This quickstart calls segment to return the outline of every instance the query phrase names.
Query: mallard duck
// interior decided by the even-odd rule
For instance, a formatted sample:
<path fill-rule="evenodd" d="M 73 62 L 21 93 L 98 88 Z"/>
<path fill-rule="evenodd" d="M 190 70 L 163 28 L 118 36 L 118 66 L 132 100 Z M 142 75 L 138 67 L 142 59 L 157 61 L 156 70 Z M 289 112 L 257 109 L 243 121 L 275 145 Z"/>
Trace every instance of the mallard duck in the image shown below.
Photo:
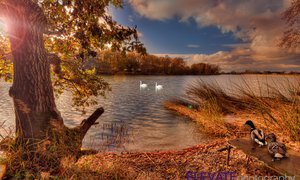
<path fill-rule="evenodd" d="M 255 143 L 259 144 L 259 147 L 261 147 L 265 145 L 267 145 L 267 144 L 265 140 L 265 136 L 263 130 L 259 129 L 255 129 L 257 128 L 255 127 L 253 122 L 251 120 L 247 120 L 249 121 L 246 121 L 245 125 L 247 125 L 251 128 L 250 135 L 253 143 Z"/>
<path fill-rule="evenodd" d="M 276 137 L 274 133 L 272 133 L 270 134 L 265 137 L 266 141 L 269 140 L 271 141 L 268 143 L 268 147 L 267 148 L 272 157 L 272 161 L 279 160 L 285 157 L 286 157 L 287 150 L 285 145 L 282 143 L 276 141 Z"/>

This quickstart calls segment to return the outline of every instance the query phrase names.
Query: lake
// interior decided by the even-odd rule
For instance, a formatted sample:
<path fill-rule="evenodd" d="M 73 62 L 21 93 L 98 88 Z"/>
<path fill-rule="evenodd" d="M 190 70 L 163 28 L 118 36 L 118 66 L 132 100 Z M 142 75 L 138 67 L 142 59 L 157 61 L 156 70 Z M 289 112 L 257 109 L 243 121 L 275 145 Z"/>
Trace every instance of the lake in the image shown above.
<path fill-rule="evenodd" d="M 97 98 L 99 105 L 87 108 L 87 114 L 84 115 L 74 107 L 72 107 L 71 96 L 70 92 L 66 92 L 55 100 L 67 126 L 73 127 L 79 124 L 82 120 L 88 116 L 98 107 L 102 106 L 105 110 L 104 114 L 98 119 L 99 123 L 91 128 L 84 139 L 83 147 L 106 151 L 143 151 L 166 150 L 180 149 L 200 143 L 205 143 L 210 140 L 207 136 L 201 133 L 201 128 L 195 123 L 168 110 L 163 107 L 163 103 L 167 100 L 182 96 L 187 86 L 195 81 L 200 79 L 204 81 L 216 83 L 225 89 L 229 92 L 233 91 L 235 85 L 240 85 L 244 86 L 245 81 L 253 91 L 259 92 L 260 87 L 264 86 L 266 83 L 271 84 L 284 91 L 285 87 L 284 82 L 294 82 L 300 79 L 293 76 L 283 75 L 220 75 L 216 76 L 104 76 L 105 80 L 111 84 L 112 91 L 108 93 L 106 98 L 101 97 Z M 8 95 L 8 91 L 11 84 L 0 81 L 0 122 L 5 122 L 6 127 L 14 127 L 14 113 L 12 100 Z M 149 85 L 144 89 L 140 89 L 140 80 Z M 163 85 L 163 89 L 156 91 L 155 86 L 156 81 L 159 85 Z"/>

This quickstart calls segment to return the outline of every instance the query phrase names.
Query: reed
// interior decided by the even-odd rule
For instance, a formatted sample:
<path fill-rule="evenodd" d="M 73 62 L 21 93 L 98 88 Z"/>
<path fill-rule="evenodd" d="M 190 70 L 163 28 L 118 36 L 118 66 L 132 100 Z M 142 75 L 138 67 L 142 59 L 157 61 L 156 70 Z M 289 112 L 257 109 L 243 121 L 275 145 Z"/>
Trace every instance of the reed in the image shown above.
<path fill-rule="evenodd" d="M 259 86 L 255 91 L 246 80 L 241 84 L 232 84 L 232 89 L 228 90 L 227 91 L 216 83 L 209 83 L 202 81 L 196 81 L 189 86 L 186 91 L 188 101 L 195 102 L 199 108 L 198 109 L 199 114 L 203 117 L 201 121 L 209 130 L 213 126 L 218 128 L 222 133 L 226 125 L 221 115 L 224 115 L 234 113 L 251 113 L 264 120 L 265 127 L 269 127 L 269 130 L 274 130 L 282 133 L 288 135 L 291 140 L 300 140 L 300 98 L 299 94 L 300 90 L 300 79 L 292 82 L 286 79 L 280 83 L 270 82 L 265 84 L 258 82 Z"/>
<path fill-rule="evenodd" d="M 261 117 L 264 121 L 265 126 L 271 131 L 276 131 L 286 135 L 292 140 L 296 141 L 300 140 L 300 97 L 298 92 L 300 92 L 300 80 L 298 77 L 297 81 L 290 82 L 292 81 L 286 79 L 279 83 L 272 82 L 259 87 L 259 93 L 254 93 L 248 85 L 247 88 L 241 86 L 237 86 L 240 95 L 240 99 L 247 105 L 247 110 L 254 112 Z"/>
<path fill-rule="evenodd" d="M 214 105 L 218 106 L 223 113 L 232 113 L 237 111 L 238 110 L 243 110 L 247 108 L 246 104 L 241 101 L 240 97 L 232 94 L 228 94 L 217 82 L 209 83 L 199 80 L 190 85 L 186 90 L 186 94 L 189 100 L 197 103 L 199 107 L 200 107 L 207 103 L 214 103 Z"/>

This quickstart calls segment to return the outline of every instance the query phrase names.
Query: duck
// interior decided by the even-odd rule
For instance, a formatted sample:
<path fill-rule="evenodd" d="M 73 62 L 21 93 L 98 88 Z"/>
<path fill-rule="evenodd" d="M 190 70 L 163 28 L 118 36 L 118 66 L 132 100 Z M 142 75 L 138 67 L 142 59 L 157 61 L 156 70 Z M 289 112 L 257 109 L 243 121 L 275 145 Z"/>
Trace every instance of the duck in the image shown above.
<path fill-rule="evenodd" d="M 162 85 L 158 85 L 156 81 L 155 88 L 156 90 L 160 90 L 164 88 L 163 87 Z"/>
<path fill-rule="evenodd" d="M 272 157 L 272 161 L 279 160 L 280 160 L 285 157 L 287 157 L 287 149 L 285 145 L 286 144 L 281 143 L 276 141 L 276 137 L 274 133 L 269 133 L 265 138 L 266 142 L 268 139 L 269 141 L 267 148 L 269 153 Z"/>
<path fill-rule="evenodd" d="M 249 121 L 246 121 L 245 125 L 247 125 L 251 128 L 250 135 L 251 139 L 254 144 L 257 143 L 259 146 L 260 147 L 267 145 L 266 141 L 265 140 L 265 136 L 263 130 L 259 129 L 256 128 L 254 124 L 251 120 L 247 120 Z"/>
<path fill-rule="evenodd" d="M 140 88 L 146 88 L 147 86 L 148 85 L 144 83 L 143 85 L 142 81 L 140 81 Z"/>

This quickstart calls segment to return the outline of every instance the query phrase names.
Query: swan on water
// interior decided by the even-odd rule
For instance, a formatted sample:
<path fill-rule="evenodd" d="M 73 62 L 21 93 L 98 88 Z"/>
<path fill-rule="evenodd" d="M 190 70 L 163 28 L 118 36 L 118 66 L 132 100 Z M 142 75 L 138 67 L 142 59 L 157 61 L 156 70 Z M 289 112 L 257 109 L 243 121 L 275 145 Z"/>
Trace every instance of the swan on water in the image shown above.
<path fill-rule="evenodd" d="M 158 85 L 156 81 L 155 88 L 155 90 L 159 90 L 163 89 L 163 86 L 162 85 Z"/>
<path fill-rule="evenodd" d="M 140 88 L 146 88 L 147 86 L 148 85 L 144 83 L 143 84 L 141 80 L 140 82 Z"/>

